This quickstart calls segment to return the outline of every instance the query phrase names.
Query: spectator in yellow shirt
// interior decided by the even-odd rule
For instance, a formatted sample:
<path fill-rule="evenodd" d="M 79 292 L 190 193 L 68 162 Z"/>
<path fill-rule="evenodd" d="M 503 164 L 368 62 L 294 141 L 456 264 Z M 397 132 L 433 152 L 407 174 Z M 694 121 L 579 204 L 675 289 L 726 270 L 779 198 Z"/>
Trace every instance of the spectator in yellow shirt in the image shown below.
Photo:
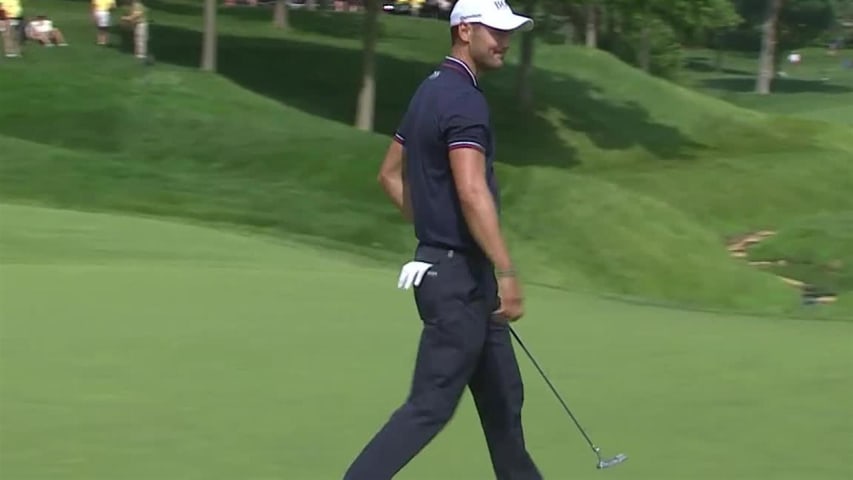
<path fill-rule="evenodd" d="M 11 58 L 20 57 L 20 46 L 19 39 L 22 16 L 22 8 L 20 0 L 0 0 L 0 8 L 3 12 L 2 17 L 5 20 L 0 20 L 2 25 L 5 56 Z"/>
<path fill-rule="evenodd" d="M 98 45 L 107 45 L 109 38 L 109 28 L 111 24 L 111 10 L 116 7 L 114 0 L 92 0 L 92 15 L 98 31 L 97 36 L 97 41 Z"/>

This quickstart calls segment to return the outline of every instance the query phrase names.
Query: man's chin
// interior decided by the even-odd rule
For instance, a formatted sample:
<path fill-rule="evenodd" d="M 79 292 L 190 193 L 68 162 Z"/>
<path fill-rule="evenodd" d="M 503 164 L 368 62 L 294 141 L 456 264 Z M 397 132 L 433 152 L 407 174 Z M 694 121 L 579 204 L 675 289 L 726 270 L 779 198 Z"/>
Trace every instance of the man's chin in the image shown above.
<path fill-rule="evenodd" d="M 489 70 L 493 70 L 501 68 L 504 66 L 504 61 L 503 57 L 493 57 L 486 66 Z"/>

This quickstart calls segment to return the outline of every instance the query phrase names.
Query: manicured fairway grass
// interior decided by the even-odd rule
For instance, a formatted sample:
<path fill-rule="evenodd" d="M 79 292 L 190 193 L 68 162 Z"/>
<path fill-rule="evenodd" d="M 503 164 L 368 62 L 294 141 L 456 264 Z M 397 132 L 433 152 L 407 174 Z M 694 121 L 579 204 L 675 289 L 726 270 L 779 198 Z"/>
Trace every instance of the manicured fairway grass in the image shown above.
<path fill-rule="evenodd" d="M 19 206 L 2 206 L 0 236 L 0 468 L 7 479 L 338 479 L 360 447 L 405 396 L 420 325 L 409 294 L 395 289 L 396 271 L 331 252 L 271 240 L 146 219 Z M 548 479 L 846 479 L 853 474 L 846 457 L 853 437 L 851 323 L 721 316 L 637 306 L 529 287 L 528 314 L 516 327 L 597 443 L 609 454 L 624 451 L 631 457 L 627 463 L 606 473 L 594 470 L 594 457 L 526 358 L 520 358 L 527 385 L 525 416 L 528 442 Z M 493 479 L 470 398 L 466 396 L 454 421 L 399 479 Z"/>

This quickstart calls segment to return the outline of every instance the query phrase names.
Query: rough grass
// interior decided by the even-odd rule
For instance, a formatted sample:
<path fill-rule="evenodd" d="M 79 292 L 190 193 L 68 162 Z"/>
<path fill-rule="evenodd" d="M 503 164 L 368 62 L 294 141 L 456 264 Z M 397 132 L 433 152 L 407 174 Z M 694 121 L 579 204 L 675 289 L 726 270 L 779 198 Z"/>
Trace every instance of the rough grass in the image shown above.
<path fill-rule="evenodd" d="M 373 179 L 384 149 L 414 87 L 445 53 L 445 26 L 430 20 L 382 17 L 376 134 L 366 134 L 350 129 L 358 85 L 360 16 L 292 11 L 293 31 L 285 34 L 271 29 L 269 10 L 223 10 L 220 20 L 220 76 L 198 73 L 200 9 L 194 4 L 153 2 L 152 50 L 159 62 L 153 67 L 138 66 L 128 54 L 127 38 L 116 37 L 117 49 L 90 46 L 92 34 L 82 3 L 51 1 L 42 5 L 61 24 L 73 46 L 66 49 L 27 49 L 23 60 L 3 64 L 9 75 L 0 76 L 0 141 L 4 154 L 0 163 L 0 193 L 6 200 L 47 203 L 83 209 L 124 210 L 263 229 L 268 232 L 336 246 L 399 262 L 412 248 L 411 234 L 382 196 Z M 852 209 L 851 128 L 799 119 L 783 119 L 748 110 L 642 74 L 603 53 L 570 47 L 540 47 L 535 75 L 536 103 L 534 112 L 519 112 L 513 100 L 514 66 L 484 79 L 498 134 L 498 160 L 512 245 L 529 281 L 703 307 L 779 312 L 796 310 L 796 294 L 771 276 L 730 260 L 722 245 L 727 235 L 785 224 L 803 215 Z"/>

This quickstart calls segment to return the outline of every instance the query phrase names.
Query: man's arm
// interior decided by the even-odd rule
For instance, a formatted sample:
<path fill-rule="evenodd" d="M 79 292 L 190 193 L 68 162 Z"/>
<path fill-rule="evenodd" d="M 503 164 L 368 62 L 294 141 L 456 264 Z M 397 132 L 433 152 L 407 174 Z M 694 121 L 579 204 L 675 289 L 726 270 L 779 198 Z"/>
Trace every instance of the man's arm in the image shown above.
<path fill-rule="evenodd" d="M 391 142 L 379 171 L 377 180 L 378 180 L 386 194 L 409 222 L 413 221 L 413 215 L 410 200 L 408 181 L 405 175 L 405 164 L 404 159 L 405 151 L 403 145 L 395 139 Z"/>
<path fill-rule="evenodd" d="M 449 151 L 450 164 L 462 211 L 469 229 L 476 241 L 492 262 L 499 274 L 512 271 L 513 267 L 505 241 L 501 232 L 495 201 L 486 181 L 486 160 L 483 152 L 476 148 L 456 148 Z"/>

